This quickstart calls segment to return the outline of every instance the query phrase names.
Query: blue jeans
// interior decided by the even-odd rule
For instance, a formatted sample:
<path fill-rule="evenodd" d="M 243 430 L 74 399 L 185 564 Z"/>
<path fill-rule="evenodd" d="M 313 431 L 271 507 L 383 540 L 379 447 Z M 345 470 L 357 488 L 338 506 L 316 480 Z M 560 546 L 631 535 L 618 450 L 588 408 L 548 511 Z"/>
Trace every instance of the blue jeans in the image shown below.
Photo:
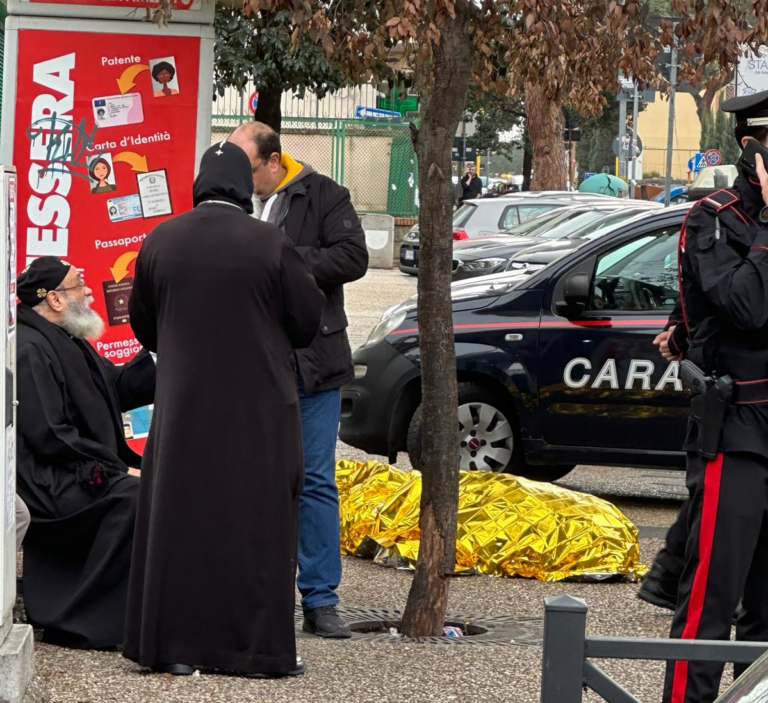
<path fill-rule="evenodd" d="M 340 415 L 340 389 L 307 395 L 299 382 L 299 392 L 303 440 L 305 483 L 299 502 L 299 535 L 297 584 L 302 597 L 302 606 L 305 611 L 327 605 L 336 605 L 339 599 L 335 591 L 341 579 L 340 526 L 338 492 L 335 480 L 335 451 Z"/>

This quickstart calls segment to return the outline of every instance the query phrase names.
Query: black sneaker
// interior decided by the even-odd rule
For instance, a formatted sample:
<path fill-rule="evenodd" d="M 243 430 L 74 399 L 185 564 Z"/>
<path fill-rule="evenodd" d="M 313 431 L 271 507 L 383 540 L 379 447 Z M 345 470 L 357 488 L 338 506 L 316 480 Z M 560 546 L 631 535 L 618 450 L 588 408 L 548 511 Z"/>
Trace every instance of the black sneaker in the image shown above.
<path fill-rule="evenodd" d="M 351 632 L 348 625 L 344 621 L 338 614 L 336 606 L 330 605 L 320 607 L 305 611 L 304 616 L 303 631 L 325 638 L 331 638 L 342 639 L 351 637 Z"/>

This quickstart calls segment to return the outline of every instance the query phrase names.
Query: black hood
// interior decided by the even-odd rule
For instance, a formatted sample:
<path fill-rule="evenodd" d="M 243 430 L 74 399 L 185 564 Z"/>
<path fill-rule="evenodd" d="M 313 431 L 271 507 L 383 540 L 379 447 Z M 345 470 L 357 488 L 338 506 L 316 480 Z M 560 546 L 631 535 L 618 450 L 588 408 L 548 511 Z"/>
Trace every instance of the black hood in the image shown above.
<path fill-rule="evenodd" d="M 252 197 L 254 188 L 253 183 L 252 169 L 249 158 L 241 147 L 228 142 L 221 142 L 207 149 L 201 160 L 199 174 L 193 186 L 193 201 L 195 206 L 210 200 L 221 200 L 235 204 L 241 207 L 249 214 L 253 213 Z"/>

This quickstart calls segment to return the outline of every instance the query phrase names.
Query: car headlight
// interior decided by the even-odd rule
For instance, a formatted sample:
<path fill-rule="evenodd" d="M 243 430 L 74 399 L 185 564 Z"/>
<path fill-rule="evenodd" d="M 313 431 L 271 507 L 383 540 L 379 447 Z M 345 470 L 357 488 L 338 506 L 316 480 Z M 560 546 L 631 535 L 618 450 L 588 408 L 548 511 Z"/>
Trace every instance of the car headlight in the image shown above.
<path fill-rule="evenodd" d="M 506 261 L 506 259 L 500 258 L 490 258 L 488 259 L 482 259 L 471 261 L 465 261 L 461 263 L 460 268 L 471 271 L 476 270 L 483 270 L 495 268 Z"/>
<path fill-rule="evenodd" d="M 361 348 L 365 348 L 373 346 L 385 339 L 390 333 L 398 328 L 402 324 L 406 317 L 406 311 L 402 310 L 388 316 L 383 317 L 377 325 L 372 330 L 368 338 Z"/>
<path fill-rule="evenodd" d="M 403 240 L 408 241 L 414 241 L 418 239 L 419 233 L 418 231 L 409 231 Z"/>

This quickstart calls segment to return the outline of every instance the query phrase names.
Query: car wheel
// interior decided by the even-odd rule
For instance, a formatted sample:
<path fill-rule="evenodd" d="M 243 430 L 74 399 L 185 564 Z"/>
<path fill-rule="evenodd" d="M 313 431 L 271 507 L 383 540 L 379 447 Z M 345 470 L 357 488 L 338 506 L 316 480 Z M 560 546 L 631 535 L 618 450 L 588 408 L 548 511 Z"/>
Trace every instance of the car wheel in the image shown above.
<path fill-rule="evenodd" d="M 496 391 L 474 383 L 459 383 L 459 417 L 460 469 L 509 473 L 536 480 L 551 481 L 561 477 L 574 467 L 565 466 L 529 466 L 525 461 L 517 418 L 511 399 Z M 413 467 L 421 470 L 421 446 L 423 427 L 421 409 L 419 405 L 412 419 L 407 438 L 407 448 Z"/>

